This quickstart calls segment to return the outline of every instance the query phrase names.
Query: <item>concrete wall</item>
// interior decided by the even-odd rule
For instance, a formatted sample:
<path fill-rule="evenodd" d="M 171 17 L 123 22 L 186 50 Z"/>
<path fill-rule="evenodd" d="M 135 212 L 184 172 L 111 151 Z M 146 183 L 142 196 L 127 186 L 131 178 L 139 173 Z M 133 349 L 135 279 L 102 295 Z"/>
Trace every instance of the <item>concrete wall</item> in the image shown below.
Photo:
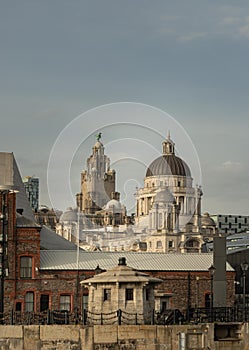
<path fill-rule="evenodd" d="M 236 339 L 232 338 L 230 333 L 228 338 L 224 339 L 222 333 L 226 333 L 223 328 L 218 332 L 221 337 L 220 341 L 214 341 L 214 324 L 205 324 L 201 325 L 163 326 L 149 326 L 145 325 L 135 326 L 112 326 L 112 325 L 88 327 L 84 328 L 80 326 L 59 325 L 39 326 L 0 326 L 0 350 L 108 350 L 179 350 L 179 345 L 180 337 L 185 338 L 185 346 L 181 349 L 190 350 L 199 350 L 203 349 L 222 350 L 249 350 L 248 328 L 248 324 L 240 324 L 239 328 L 241 332 Z"/>

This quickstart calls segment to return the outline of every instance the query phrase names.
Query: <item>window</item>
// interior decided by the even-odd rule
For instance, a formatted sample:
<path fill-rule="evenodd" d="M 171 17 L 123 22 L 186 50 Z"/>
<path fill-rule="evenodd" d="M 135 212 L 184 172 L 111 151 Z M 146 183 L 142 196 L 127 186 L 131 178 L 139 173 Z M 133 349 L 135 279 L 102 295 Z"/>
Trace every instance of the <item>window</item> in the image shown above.
<path fill-rule="evenodd" d="M 172 241 L 169 241 L 168 246 L 169 248 L 173 248 L 174 246 L 174 241 L 170 240 Z"/>
<path fill-rule="evenodd" d="M 34 292 L 27 292 L 25 296 L 25 311 L 32 312 L 30 311 L 34 311 Z"/>
<path fill-rule="evenodd" d="M 127 288 L 126 291 L 126 301 L 130 301 L 133 300 L 133 289 L 129 288 Z"/>
<path fill-rule="evenodd" d="M 32 278 L 32 257 L 31 257 L 24 256 L 20 258 L 20 278 Z"/>
<path fill-rule="evenodd" d="M 146 301 L 150 300 L 149 299 L 149 297 L 150 293 L 148 288 L 145 289 L 145 293 Z"/>
<path fill-rule="evenodd" d="M 186 247 L 193 248 L 199 248 L 199 242 L 196 240 L 192 240 L 192 239 L 186 242 Z"/>
<path fill-rule="evenodd" d="M 205 308 L 210 308 L 211 302 L 211 294 L 210 293 L 206 293 L 205 296 Z"/>
<path fill-rule="evenodd" d="M 47 294 L 42 294 L 40 298 L 40 309 L 41 313 L 43 311 L 45 311 L 49 309 L 49 295 Z"/>
<path fill-rule="evenodd" d="M 71 309 L 71 296 L 69 295 L 61 295 L 60 298 L 60 310 L 65 310 L 70 311 Z"/>
<path fill-rule="evenodd" d="M 111 289 L 104 289 L 103 301 L 104 300 L 105 301 L 109 300 L 110 302 L 111 298 Z"/>
<path fill-rule="evenodd" d="M 164 299 L 160 300 L 160 310 L 161 312 L 165 312 L 169 307 L 169 298 L 162 298 Z"/>
<path fill-rule="evenodd" d="M 83 294 L 82 299 L 83 310 L 87 310 L 88 308 L 88 295 Z"/>
<path fill-rule="evenodd" d="M 22 310 L 22 303 L 20 302 L 16 302 L 15 309 L 15 311 L 21 312 Z"/>
<path fill-rule="evenodd" d="M 161 241 L 157 241 L 156 243 L 156 247 L 157 249 L 162 248 L 162 242 Z"/>

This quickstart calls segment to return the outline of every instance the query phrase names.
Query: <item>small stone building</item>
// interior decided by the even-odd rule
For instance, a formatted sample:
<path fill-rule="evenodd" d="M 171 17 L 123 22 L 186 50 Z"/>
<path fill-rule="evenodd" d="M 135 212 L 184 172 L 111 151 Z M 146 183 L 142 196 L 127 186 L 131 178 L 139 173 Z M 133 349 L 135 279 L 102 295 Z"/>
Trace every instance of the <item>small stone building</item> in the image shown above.
<path fill-rule="evenodd" d="M 130 315 L 139 314 L 143 324 L 150 324 L 155 307 L 154 290 L 154 285 L 162 282 L 160 279 L 152 277 L 144 273 L 135 270 L 127 265 L 125 257 L 120 257 L 118 266 L 117 266 L 110 270 L 96 275 L 92 278 L 82 281 L 82 285 L 89 288 L 88 311 L 93 314 L 100 314 L 98 313 L 108 314 L 120 310 Z"/>

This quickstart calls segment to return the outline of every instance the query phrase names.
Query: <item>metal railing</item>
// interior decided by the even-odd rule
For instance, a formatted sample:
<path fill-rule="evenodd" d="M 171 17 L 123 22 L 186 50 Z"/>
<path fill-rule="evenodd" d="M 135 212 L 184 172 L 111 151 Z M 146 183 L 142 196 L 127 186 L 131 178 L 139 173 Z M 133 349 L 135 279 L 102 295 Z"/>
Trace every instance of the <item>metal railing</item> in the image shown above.
<path fill-rule="evenodd" d="M 236 307 L 215 307 L 211 309 L 209 308 L 204 308 L 190 309 L 187 315 L 186 320 L 192 323 L 201 323 L 224 322 L 249 322 L 249 309 L 235 306 Z"/>
<path fill-rule="evenodd" d="M 119 325 L 123 324 L 132 325 L 137 325 L 144 324 L 144 315 L 137 313 L 130 313 L 120 310 L 114 312 L 106 313 L 95 313 L 85 310 L 81 313 L 77 311 L 75 312 L 71 312 L 64 310 L 49 310 L 42 312 L 27 312 L 13 311 L 13 310 L 9 313 L 0 314 L 0 324 L 11 325 L 39 325 L 62 324 L 69 324 L 94 325 L 115 324 Z"/>
<path fill-rule="evenodd" d="M 116 311 L 108 313 L 94 313 L 84 309 L 83 312 L 71 312 L 64 310 L 49 310 L 42 312 L 28 312 L 12 311 L 8 313 L 0 314 L 0 324 L 9 325 L 46 325 L 57 324 L 64 325 L 71 324 L 69 325 L 78 324 L 87 326 L 96 325 L 133 325 L 150 324 L 161 325 L 184 324 L 193 324 L 219 322 L 249 322 L 249 308 L 235 307 L 221 307 L 217 308 L 191 308 L 182 312 L 177 309 L 171 310 L 166 310 L 162 312 L 153 312 L 149 317 L 139 313 L 130 313 L 119 309 Z"/>

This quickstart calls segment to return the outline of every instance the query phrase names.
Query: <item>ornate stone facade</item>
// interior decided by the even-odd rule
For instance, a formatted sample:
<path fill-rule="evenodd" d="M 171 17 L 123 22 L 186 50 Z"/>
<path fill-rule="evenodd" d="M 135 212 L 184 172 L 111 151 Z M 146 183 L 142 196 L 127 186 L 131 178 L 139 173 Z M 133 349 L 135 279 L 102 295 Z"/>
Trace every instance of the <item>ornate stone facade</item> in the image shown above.
<path fill-rule="evenodd" d="M 182 159 L 175 155 L 175 145 L 168 134 L 167 139 L 163 141 L 162 148 L 162 155 L 151 163 L 147 170 L 143 188 L 138 189 L 136 193 L 136 206 L 137 210 L 136 215 L 136 224 L 137 230 L 145 230 L 148 234 L 147 243 L 148 247 L 148 251 L 173 252 L 177 251 L 184 252 L 200 252 L 203 241 L 201 231 L 201 203 L 202 191 L 200 186 L 193 187 L 193 181 L 189 167 Z"/>
<path fill-rule="evenodd" d="M 92 154 L 87 160 L 87 169 L 81 172 L 81 192 L 77 194 L 77 206 L 86 214 L 94 214 L 103 208 L 111 198 L 112 192 L 115 192 L 115 170 L 110 170 L 110 159 L 105 155 L 104 151 L 104 147 L 102 143 L 99 138 L 92 148 Z"/>

